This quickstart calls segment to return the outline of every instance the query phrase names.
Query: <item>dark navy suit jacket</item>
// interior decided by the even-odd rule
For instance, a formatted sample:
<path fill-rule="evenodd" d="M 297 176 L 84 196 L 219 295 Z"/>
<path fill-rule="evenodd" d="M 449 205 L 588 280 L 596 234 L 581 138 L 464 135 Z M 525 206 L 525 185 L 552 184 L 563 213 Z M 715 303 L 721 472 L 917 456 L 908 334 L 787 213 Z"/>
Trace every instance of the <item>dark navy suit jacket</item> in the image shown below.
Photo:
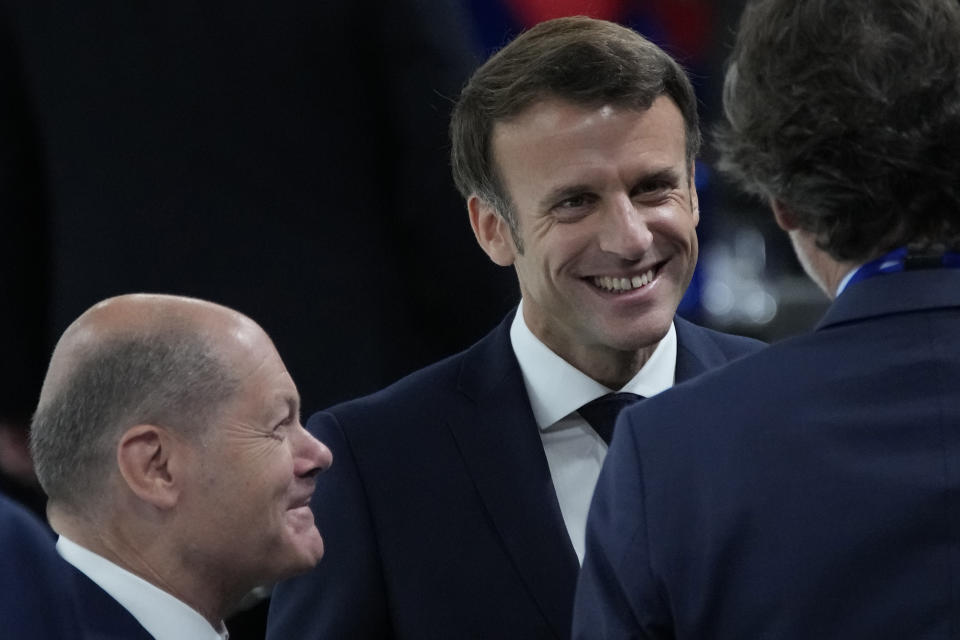
<path fill-rule="evenodd" d="M 31 514 L 15 503 L 0 495 L 0 577 L 0 637 L 21 640 L 151 640 L 152 636 L 116 601 L 82 573 L 60 557 L 56 550 L 54 534 Z"/>
<path fill-rule="evenodd" d="M 576 596 L 574 635 L 580 638 L 680 638 L 809 640 L 813 638 L 932 639 L 960 637 L 960 270 L 929 270 L 879 276 L 856 283 L 837 298 L 814 333 L 784 342 L 652 398 L 622 415 L 593 499 L 587 530 L 587 550 Z"/>
<path fill-rule="evenodd" d="M 56 552 L 53 532 L 23 507 L 0 494 L 0 601 L 0 637 L 46 640 L 68 637 L 69 617 L 59 613 L 57 605 L 69 601 L 69 575 L 65 563 Z"/>
<path fill-rule="evenodd" d="M 568 638 L 578 561 L 564 525 L 542 445 L 509 336 L 512 313 L 492 333 L 465 352 L 416 373 L 377 394 L 334 407 L 311 418 L 307 428 L 330 447 L 336 461 L 319 483 L 312 503 L 328 551 L 316 570 L 280 585 L 274 593 L 267 635 L 276 640 L 343 638 Z M 756 341 L 717 333 L 677 319 L 678 348 L 677 379 L 682 381 L 763 346 Z"/>
<path fill-rule="evenodd" d="M 127 610 L 89 578 L 71 565 L 73 593 L 78 634 L 76 637 L 85 640 L 153 640 L 151 636 Z"/>

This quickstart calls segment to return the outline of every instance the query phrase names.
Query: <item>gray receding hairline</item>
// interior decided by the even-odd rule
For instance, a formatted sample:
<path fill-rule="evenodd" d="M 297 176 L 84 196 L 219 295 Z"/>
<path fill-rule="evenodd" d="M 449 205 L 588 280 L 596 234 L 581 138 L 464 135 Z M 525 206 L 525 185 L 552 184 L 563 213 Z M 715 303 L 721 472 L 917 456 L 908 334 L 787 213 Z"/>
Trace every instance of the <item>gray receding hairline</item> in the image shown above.
<path fill-rule="evenodd" d="M 52 501 L 77 510 L 92 504 L 104 493 L 105 484 L 115 470 L 116 445 L 123 432 L 137 424 L 155 424 L 192 438 L 202 437 L 208 424 L 225 402 L 236 393 L 240 381 L 231 375 L 229 364 L 213 338 L 186 323 L 166 327 L 116 331 L 107 336 L 72 347 L 68 370 L 62 374 L 53 389 L 45 389 L 32 421 L 30 443 L 38 479 Z"/>

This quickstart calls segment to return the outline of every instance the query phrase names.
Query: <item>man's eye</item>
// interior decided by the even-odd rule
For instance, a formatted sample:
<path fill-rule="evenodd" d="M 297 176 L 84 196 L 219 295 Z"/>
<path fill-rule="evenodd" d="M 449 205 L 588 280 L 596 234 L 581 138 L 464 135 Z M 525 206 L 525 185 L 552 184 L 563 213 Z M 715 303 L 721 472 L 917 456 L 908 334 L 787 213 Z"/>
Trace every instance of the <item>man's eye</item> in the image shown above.
<path fill-rule="evenodd" d="M 588 194 L 579 194 L 564 199 L 556 204 L 553 209 L 556 216 L 561 219 L 577 219 L 586 215 L 594 203 L 596 199 L 592 196 Z"/>
<path fill-rule="evenodd" d="M 645 194 L 665 192 L 673 189 L 673 184 L 666 181 L 659 180 L 661 181 L 653 181 L 642 183 L 637 187 L 636 192 L 639 194 Z"/>
<path fill-rule="evenodd" d="M 271 436 L 281 441 L 285 436 L 289 428 L 293 423 L 295 419 L 295 415 L 291 414 L 277 424 L 271 432 Z"/>

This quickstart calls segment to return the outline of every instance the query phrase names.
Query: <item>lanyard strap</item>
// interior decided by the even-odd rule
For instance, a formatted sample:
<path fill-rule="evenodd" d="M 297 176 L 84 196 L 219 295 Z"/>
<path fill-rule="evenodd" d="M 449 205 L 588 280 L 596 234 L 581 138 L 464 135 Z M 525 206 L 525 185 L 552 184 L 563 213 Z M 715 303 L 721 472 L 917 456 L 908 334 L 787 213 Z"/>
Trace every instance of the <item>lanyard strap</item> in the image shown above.
<path fill-rule="evenodd" d="M 909 252 L 907 247 L 899 247 L 859 267 L 845 285 L 844 289 L 857 282 L 875 276 L 909 270 L 936 268 L 960 268 L 960 253 L 954 252 L 945 252 L 941 254 L 913 254 Z"/>

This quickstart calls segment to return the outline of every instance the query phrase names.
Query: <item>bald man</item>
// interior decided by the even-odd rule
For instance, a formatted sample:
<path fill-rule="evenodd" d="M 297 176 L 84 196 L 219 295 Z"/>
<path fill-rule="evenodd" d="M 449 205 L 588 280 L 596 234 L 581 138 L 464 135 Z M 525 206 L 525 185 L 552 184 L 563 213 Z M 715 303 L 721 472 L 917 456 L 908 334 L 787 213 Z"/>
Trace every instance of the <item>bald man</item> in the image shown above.
<path fill-rule="evenodd" d="M 228 308 L 195 299 L 157 295 L 129 295 L 106 300 L 89 309 L 68 328 L 54 350 L 32 426 L 31 445 L 40 482 L 49 496 L 48 517 L 59 537 L 56 550 L 71 566 L 75 601 L 57 615 L 75 616 L 72 626 L 78 637 L 172 640 L 225 639 L 223 618 L 255 586 L 273 582 L 316 566 L 324 551 L 309 504 L 317 474 L 332 463 L 331 452 L 300 425 L 298 391 L 270 339 L 254 321 Z"/>

